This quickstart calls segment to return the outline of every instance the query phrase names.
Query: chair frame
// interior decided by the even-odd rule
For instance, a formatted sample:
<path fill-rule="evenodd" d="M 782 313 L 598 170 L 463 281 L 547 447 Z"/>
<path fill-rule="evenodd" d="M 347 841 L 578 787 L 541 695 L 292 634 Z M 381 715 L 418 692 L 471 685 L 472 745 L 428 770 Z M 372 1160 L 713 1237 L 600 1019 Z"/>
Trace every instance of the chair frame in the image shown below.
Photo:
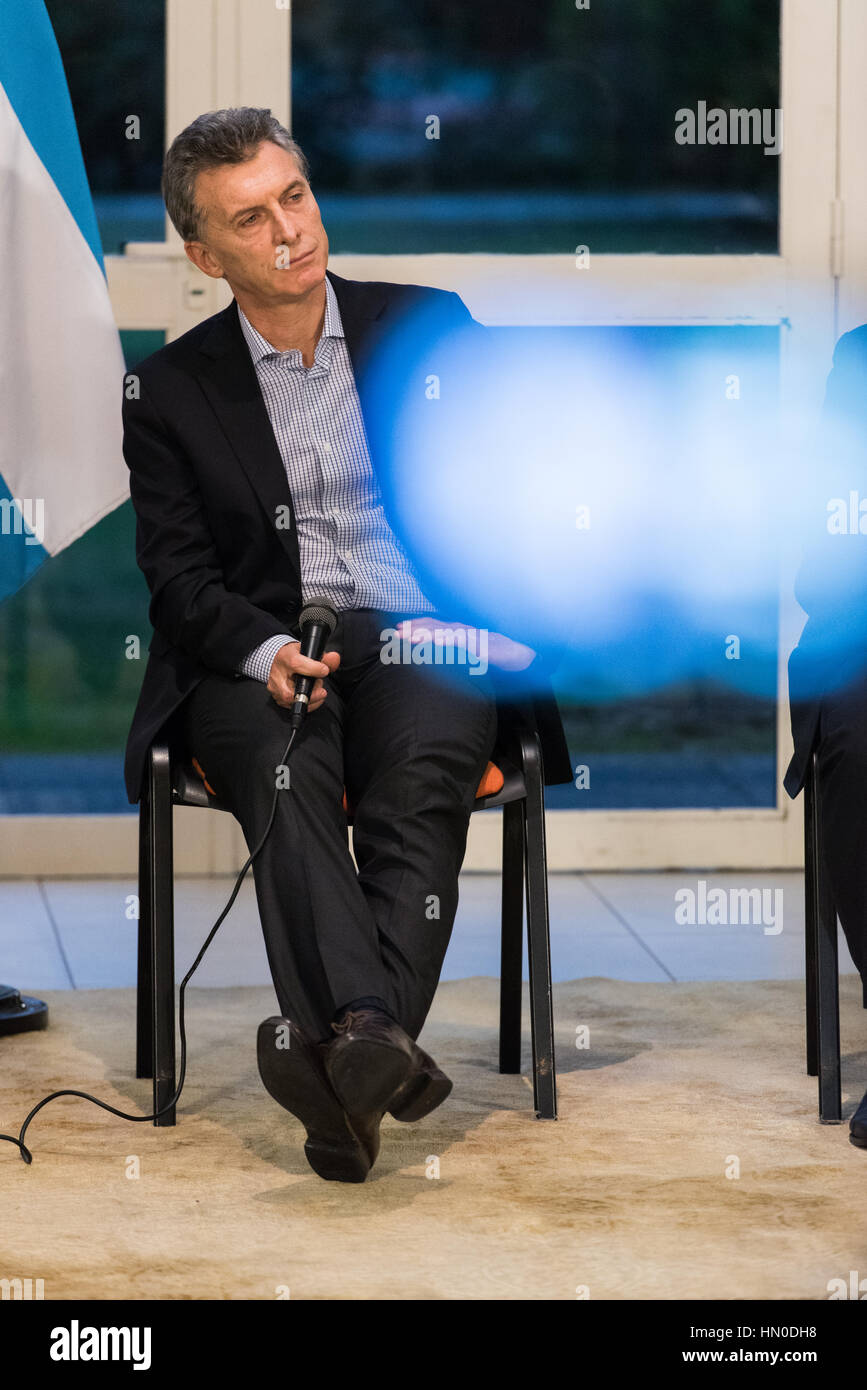
<path fill-rule="evenodd" d="M 838 1125 L 842 1120 L 838 945 L 837 915 L 824 857 L 820 808 L 820 779 L 817 750 L 814 745 L 810 755 L 804 786 L 805 881 L 806 1058 L 808 1075 L 818 1077 L 819 1122 Z M 867 1009 L 867 985 L 863 984 L 863 1004 Z"/>
<path fill-rule="evenodd" d="M 514 760 L 495 752 L 492 758 L 505 776 L 501 791 L 476 799 L 474 810 L 503 807 L 502 851 L 499 1073 L 520 1074 L 524 899 L 526 903 L 531 1032 L 535 1114 L 538 1119 L 557 1119 L 557 1108 L 542 752 L 536 732 L 522 731 L 516 735 Z M 173 805 L 188 805 L 229 812 L 227 807 L 208 791 L 197 773 L 162 740 L 156 740 L 148 751 L 139 810 L 139 905 L 136 1052 L 136 1077 L 153 1079 L 153 1112 L 166 1107 L 176 1088 L 174 933 Z M 153 1121 L 156 1127 L 176 1124 L 175 1105 Z"/>

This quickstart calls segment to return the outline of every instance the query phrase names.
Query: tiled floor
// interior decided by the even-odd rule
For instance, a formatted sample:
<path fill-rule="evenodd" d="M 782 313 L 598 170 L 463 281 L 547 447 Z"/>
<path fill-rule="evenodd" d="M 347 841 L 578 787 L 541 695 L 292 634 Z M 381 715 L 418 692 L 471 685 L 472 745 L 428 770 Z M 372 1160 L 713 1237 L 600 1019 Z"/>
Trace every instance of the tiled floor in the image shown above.
<path fill-rule="evenodd" d="M 622 873 L 618 874 L 551 874 L 549 882 L 553 969 L 555 980 L 600 976 L 633 981 L 787 979 L 803 975 L 804 943 L 803 876 L 797 873 L 747 874 Z M 136 953 L 135 882 L 107 879 L 87 881 L 0 881 L 0 979 L 26 991 L 120 987 L 134 985 Z M 462 875 L 460 907 L 442 978 L 499 974 L 499 875 Z M 247 881 L 194 978 L 197 986 L 268 984 L 270 980 L 252 886 Z M 176 959 L 179 978 L 185 973 L 232 889 L 231 878 L 176 880 Z M 764 889 L 768 906 L 779 903 L 783 911 L 752 916 L 745 925 L 680 925 L 675 918 L 678 891 L 689 888 L 700 898 L 702 878 L 708 890 L 723 889 L 730 905 L 732 890 Z M 842 972 L 855 970 L 841 934 L 840 961 Z"/>

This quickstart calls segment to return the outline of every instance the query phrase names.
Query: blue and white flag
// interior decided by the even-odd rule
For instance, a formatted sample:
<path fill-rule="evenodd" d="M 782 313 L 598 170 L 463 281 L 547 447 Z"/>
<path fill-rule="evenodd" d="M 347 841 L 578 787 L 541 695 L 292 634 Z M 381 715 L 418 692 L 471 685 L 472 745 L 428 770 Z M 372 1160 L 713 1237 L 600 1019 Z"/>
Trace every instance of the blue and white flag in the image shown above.
<path fill-rule="evenodd" d="M 2 0 L 0 7 L 0 599 L 18 589 L 47 557 L 56 555 L 129 496 L 128 473 L 122 457 L 121 406 L 123 359 L 105 280 L 100 241 L 63 66 L 44 0 Z"/>

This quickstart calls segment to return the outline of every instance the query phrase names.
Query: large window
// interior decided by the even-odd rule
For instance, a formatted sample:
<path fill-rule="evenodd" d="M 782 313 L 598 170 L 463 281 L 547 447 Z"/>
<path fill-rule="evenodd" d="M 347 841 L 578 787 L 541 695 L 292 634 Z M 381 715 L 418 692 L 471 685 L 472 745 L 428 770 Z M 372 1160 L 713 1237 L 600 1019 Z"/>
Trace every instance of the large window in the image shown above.
<path fill-rule="evenodd" d="M 164 146 L 165 70 L 165 0 L 45 0 L 62 56 L 105 255 L 120 252 L 127 241 L 163 241 L 164 208 L 158 191 Z"/>
<path fill-rule="evenodd" d="M 33 579 L 0 606 L 0 814 L 118 813 L 130 811 L 122 780 L 122 753 L 142 675 L 150 633 L 147 617 L 148 592 L 135 560 L 135 517 L 127 502 L 57 557 L 45 562 Z M 45 0 L 62 57 L 105 256 L 119 252 L 128 240 L 163 240 L 165 213 L 158 189 L 164 142 L 165 74 L 165 0 L 86 0 Z M 165 342 L 163 331 L 131 331 L 121 334 L 126 363 L 129 368 Z M 129 635 L 140 637 L 142 655 L 136 660 L 127 657 Z"/>
<path fill-rule="evenodd" d="M 110 514 L 56 558 L 47 560 L 24 587 L 0 604 L 0 805 L 0 814 L 108 814 L 130 811 L 122 779 L 122 753 L 141 680 L 151 632 L 147 619 L 148 591 L 135 559 L 135 518 L 130 501 Z M 128 369 L 164 343 L 163 333 L 132 332 L 121 335 Z M 127 641 L 128 637 L 138 637 L 138 649 Z"/>
<path fill-rule="evenodd" d="M 336 252 L 438 252 L 567 253 L 580 243 L 597 252 L 776 252 L 779 154 L 765 154 L 766 137 L 737 143 L 730 111 L 764 113 L 765 130 L 779 143 L 779 4 L 703 0 L 619 0 L 578 9 L 574 0 L 483 0 L 464 6 L 441 0 L 407 6 L 403 1 L 295 0 L 292 13 L 292 130 L 311 158 L 314 183 Z M 675 129 L 688 136 L 685 110 L 695 113 L 694 143 L 679 143 Z M 753 116 L 749 134 L 760 136 Z"/>
<path fill-rule="evenodd" d="M 67 72 L 107 260 L 112 302 L 122 329 L 153 331 L 146 340 L 123 334 L 129 364 L 224 306 L 225 287 L 197 275 L 166 228 L 158 180 L 164 142 L 202 110 L 245 104 L 270 106 L 307 149 L 338 275 L 438 285 L 461 293 L 476 318 L 506 334 L 556 331 L 606 344 L 619 336 L 674 416 L 685 401 L 705 413 L 715 458 L 736 455 L 756 425 L 756 400 L 807 416 L 818 411 L 837 331 L 863 320 L 863 162 L 857 162 L 864 90 L 855 58 L 867 39 L 862 0 L 810 5 L 808 0 L 589 0 L 486 0 L 461 8 L 443 0 L 260 4 L 234 0 L 47 0 Z M 799 632 L 785 555 L 777 641 L 775 602 L 722 623 L 722 636 L 750 631 L 738 660 L 714 671 L 719 634 L 681 627 L 677 652 L 660 651 L 653 680 L 635 678 L 641 646 L 608 641 L 565 664 L 556 678 L 574 766 L 589 766 L 589 785 L 551 789 L 548 805 L 564 812 L 548 820 L 554 868 L 797 864 L 802 837 L 780 785 L 788 744 L 784 654 Z M 143 669 L 123 652 L 130 633 L 147 642 L 147 593 L 133 556 L 134 519 L 126 506 L 52 563 L 0 609 L 0 721 L 2 810 L 125 810 L 121 756 Z M 198 817 L 188 862 L 196 869 L 232 866 L 228 818 Z M 134 858 L 134 826 L 126 815 L 106 824 L 94 862 L 127 870 Z M 694 366 L 721 358 L 744 385 L 739 402 L 694 379 Z M 495 816 L 472 821 L 470 868 L 497 864 Z M 93 831 L 66 818 L 56 821 L 57 859 L 73 827 L 83 871 Z M 21 871 L 9 850 L 2 871 Z M 698 475 L 711 459 L 699 450 Z"/>
<path fill-rule="evenodd" d="M 777 799 L 777 712 L 779 532 L 768 521 L 780 492 L 773 442 L 777 434 L 779 329 L 741 328 L 578 329 L 586 354 L 597 359 L 613 351 L 660 406 L 651 419 L 621 390 L 624 411 L 635 413 L 630 434 L 640 461 L 637 472 L 650 481 L 648 525 L 658 530 L 662 546 L 674 552 L 674 580 L 652 595 L 654 573 L 636 572 L 636 618 L 608 641 L 604 636 L 563 663 L 555 682 L 575 768 L 583 768 L 573 786 L 550 789 L 549 806 L 581 810 L 774 807 Z M 596 407 L 576 380 L 574 408 L 577 419 Z M 702 566 L 705 555 L 719 579 L 699 602 L 689 599 L 709 578 Z M 628 514 L 633 500 L 613 497 L 614 509 Z M 610 459 L 612 481 L 620 460 Z M 619 561 L 630 563 L 627 546 Z"/>

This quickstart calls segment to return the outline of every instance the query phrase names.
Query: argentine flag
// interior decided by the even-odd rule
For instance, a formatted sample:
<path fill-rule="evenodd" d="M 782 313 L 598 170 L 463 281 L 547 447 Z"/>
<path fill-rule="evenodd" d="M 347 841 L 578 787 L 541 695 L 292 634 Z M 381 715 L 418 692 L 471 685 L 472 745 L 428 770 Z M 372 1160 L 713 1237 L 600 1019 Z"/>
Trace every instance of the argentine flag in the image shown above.
<path fill-rule="evenodd" d="M 56 555 L 129 496 L 128 473 L 122 455 L 121 395 L 124 364 L 104 275 L 100 241 L 60 54 L 43 0 L 0 0 L 0 399 L 0 600 L 19 588 L 48 557 Z"/>

